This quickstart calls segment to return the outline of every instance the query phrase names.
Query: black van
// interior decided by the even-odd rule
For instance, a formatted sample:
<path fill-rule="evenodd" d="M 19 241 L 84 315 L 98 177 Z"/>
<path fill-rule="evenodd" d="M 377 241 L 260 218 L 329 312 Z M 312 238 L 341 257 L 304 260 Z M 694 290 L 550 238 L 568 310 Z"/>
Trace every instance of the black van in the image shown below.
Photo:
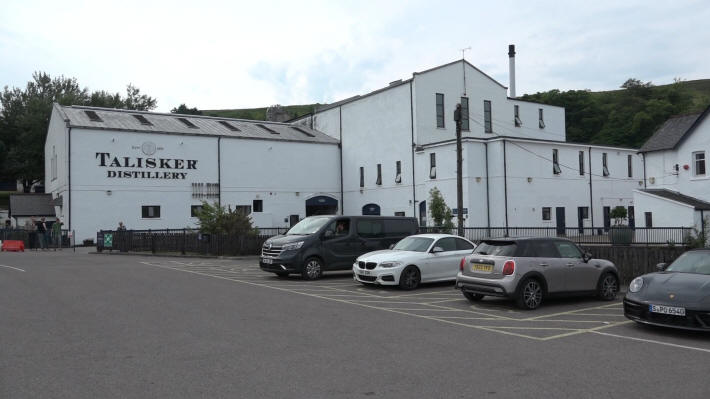
<path fill-rule="evenodd" d="M 356 258 L 365 253 L 388 248 L 403 238 L 416 233 L 418 227 L 416 218 L 371 216 L 328 216 L 309 216 L 295 225 L 285 234 L 268 239 L 263 246 L 260 267 L 264 271 L 272 272 L 283 277 L 293 273 L 298 273 L 308 280 L 319 278 L 323 271 L 342 270 L 350 270 Z"/>

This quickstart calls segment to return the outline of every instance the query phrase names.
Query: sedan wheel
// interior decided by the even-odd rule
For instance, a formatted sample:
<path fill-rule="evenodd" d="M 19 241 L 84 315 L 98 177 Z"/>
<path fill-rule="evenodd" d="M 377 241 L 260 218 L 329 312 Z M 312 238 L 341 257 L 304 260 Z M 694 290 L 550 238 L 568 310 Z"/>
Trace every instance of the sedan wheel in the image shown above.
<path fill-rule="evenodd" d="M 516 302 L 519 307 L 528 310 L 532 310 L 538 308 L 542 302 L 543 290 L 541 284 L 535 279 L 526 279 L 521 285 Z"/>
<path fill-rule="evenodd" d="M 317 258 L 312 257 L 306 260 L 303 268 L 302 275 L 303 280 L 312 280 L 316 279 L 320 277 L 322 273 L 322 262 Z"/>
<path fill-rule="evenodd" d="M 420 272 L 418 268 L 414 266 L 407 266 L 401 273 L 399 281 L 399 285 L 401 289 L 407 290 L 411 290 L 417 288 L 419 284 L 421 279 Z"/>
<path fill-rule="evenodd" d="M 610 273 L 606 273 L 602 278 L 599 285 L 598 295 L 601 300 L 610 301 L 615 299 L 617 295 L 619 288 L 619 283 L 617 277 Z"/>

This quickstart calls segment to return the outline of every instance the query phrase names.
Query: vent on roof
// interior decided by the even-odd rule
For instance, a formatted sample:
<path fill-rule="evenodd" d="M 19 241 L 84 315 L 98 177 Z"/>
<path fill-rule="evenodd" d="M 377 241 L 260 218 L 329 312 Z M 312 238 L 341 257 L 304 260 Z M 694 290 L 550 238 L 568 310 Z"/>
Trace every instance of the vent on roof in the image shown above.
<path fill-rule="evenodd" d="M 191 128 L 199 128 L 189 120 L 186 118 L 176 118 L 179 120 L 188 127 Z"/>
<path fill-rule="evenodd" d="M 220 125 L 221 124 L 230 130 L 239 132 L 240 130 L 235 126 L 226 121 L 219 121 Z"/>
<path fill-rule="evenodd" d="M 263 124 L 255 124 L 259 127 L 260 127 L 269 132 L 272 134 L 280 134 L 280 133 L 270 128 Z"/>
<path fill-rule="evenodd" d="M 301 127 L 292 126 L 292 130 L 293 129 L 299 132 L 300 132 L 309 137 L 314 137 L 316 136 L 312 134 L 300 128 Z"/>
<path fill-rule="evenodd" d="M 136 119 L 143 125 L 153 126 L 152 125 L 152 123 L 146 119 L 143 115 L 137 114 L 133 114 L 132 116 Z"/>
<path fill-rule="evenodd" d="M 91 121 L 96 122 L 103 122 L 103 121 L 98 115 L 95 111 L 85 110 L 84 113 L 88 116 Z"/>

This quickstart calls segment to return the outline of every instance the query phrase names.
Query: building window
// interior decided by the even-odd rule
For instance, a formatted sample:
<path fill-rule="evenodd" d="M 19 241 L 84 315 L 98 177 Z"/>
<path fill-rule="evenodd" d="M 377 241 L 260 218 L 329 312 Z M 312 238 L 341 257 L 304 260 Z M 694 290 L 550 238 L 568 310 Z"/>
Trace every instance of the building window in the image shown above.
<path fill-rule="evenodd" d="M 394 213 L 394 216 L 404 217 L 405 216 L 405 212 L 403 211 L 399 211 Z"/>
<path fill-rule="evenodd" d="M 603 175 L 604 177 L 608 177 L 610 175 L 608 167 L 607 154 L 608 153 L 603 153 L 602 155 L 603 171 Z"/>
<path fill-rule="evenodd" d="M 431 179 L 435 179 L 436 177 L 436 160 L 435 153 L 431 153 L 430 156 L 430 177 Z"/>
<path fill-rule="evenodd" d="M 364 186 L 364 167 L 360 167 L 360 187 L 363 188 Z"/>
<path fill-rule="evenodd" d="M 142 206 L 142 218 L 146 219 L 151 218 L 160 218 L 160 206 Z"/>
<path fill-rule="evenodd" d="M 553 158 L 553 172 L 556 176 L 557 175 L 561 174 L 561 170 L 559 164 L 559 160 L 558 149 L 553 149 L 553 154 L 552 152 Z"/>
<path fill-rule="evenodd" d="M 654 227 L 653 226 L 652 219 L 652 212 L 646 212 L 644 213 L 645 219 L 645 227 L 650 228 Z"/>
<path fill-rule="evenodd" d="M 694 176 L 703 176 L 706 174 L 705 163 L 705 154 L 704 150 L 699 152 L 693 152 L 693 172 Z"/>
<path fill-rule="evenodd" d="M 484 100 L 484 122 L 485 132 L 488 133 L 492 133 L 492 118 L 491 105 L 491 101 L 487 100 Z"/>
<path fill-rule="evenodd" d="M 464 131 L 469 131 L 470 129 L 469 118 L 469 99 L 466 97 L 461 97 L 461 122 L 462 120 L 461 129 Z"/>
<path fill-rule="evenodd" d="M 589 207 L 579 207 L 579 210 L 581 219 L 589 219 Z"/>
<path fill-rule="evenodd" d="M 382 177 L 381 164 L 377 164 L 377 176 L 376 185 L 381 185 L 382 183 Z"/>
<path fill-rule="evenodd" d="M 192 205 L 191 208 L 191 217 L 198 217 L 199 212 L 203 211 L 202 210 L 202 205 Z"/>
<path fill-rule="evenodd" d="M 235 211 L 244 215 L 248 215 L 252 213 L 252 207 L 248 205 L 235 205 L 234 209 Z"/>
<path fill-rule="evenodd" d="M 56 146 L 52 146 L 52 155 L 50 164 L 51 170 L 51 179 L 56 181 L 57 177 L 57 163 Z"/>
<path fill-rule="evenodd" d="M 544 129 L 545 128 L 544 115 L 543 110 L 541 107 L 539 110 L 539 127 L 540 129 Z"/>
<path fill-rule="evenodd" d="M 256 200 L 257 199 L 253 200 L 253 212 L 263 212 L 263 200 L 260 199 Z"/>
<path fill-rule="evenodd" d="M 631 178 L 633 177 L 632 162 L 632 156 L 633 155 L 629 154 L 627 156 L 627 163 L 628 177 Z"/>
<path fill-rule="evenodd" d="M 395 183 L 399 183 L 398 184 L 402 182 L 401 171 L 401 161 L 396 161 L 396 172 Z"/>
<path fill-rule="evenodd" d="M 549 207 L 543 207 L 542 210 L 542 220 L 545 221 L 550 221 L 551 219 L 551 208 Z"/>
<path fill-rule="evenodd" d="M 584 175 L 585 174 L 584 163 L 584 151 L 579 151 L 579 173 L 580 175 Z"/>
<path fill-rule="evenodd" d="M 436 93 L 436 113 L 437 127 L 439 128 L 443 128 L 445 127 L 444 118 L 444 94 L 438 93 Z"/>
<path fill-rule="evenodd" d="M 519 107 L 518 105 L 514 105 L 514 119 L 515 127 L 520 127 L 522 126 L 522 122 L 519 115 Z"/>

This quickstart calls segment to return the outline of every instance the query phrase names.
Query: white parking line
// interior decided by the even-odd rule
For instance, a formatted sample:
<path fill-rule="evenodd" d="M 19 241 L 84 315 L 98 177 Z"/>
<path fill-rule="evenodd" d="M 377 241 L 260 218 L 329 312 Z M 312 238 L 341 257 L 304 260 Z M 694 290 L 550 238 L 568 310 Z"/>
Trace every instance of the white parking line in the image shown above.
<path fill-rule="evenodd" d="M 631 340 L 640 342 L 649 343 L 679 348 L 693 350 L 703 352 L 710 353 L 710 349 L 696 347 L 684 345 L 675 344 L 666 342 L 659 341 L 627 336 L 620 335 L 597 331 L 590 331 L 593 333 L 601 335 Z"/>
<path fill-rule="evenodd" d="M 8 268 L 11 269 L 16 270 L 21 272 L 25 272 L 25 270 L 18 268 L 10 266 L 4 265 L 0 265 L 0 267 Z"/>

